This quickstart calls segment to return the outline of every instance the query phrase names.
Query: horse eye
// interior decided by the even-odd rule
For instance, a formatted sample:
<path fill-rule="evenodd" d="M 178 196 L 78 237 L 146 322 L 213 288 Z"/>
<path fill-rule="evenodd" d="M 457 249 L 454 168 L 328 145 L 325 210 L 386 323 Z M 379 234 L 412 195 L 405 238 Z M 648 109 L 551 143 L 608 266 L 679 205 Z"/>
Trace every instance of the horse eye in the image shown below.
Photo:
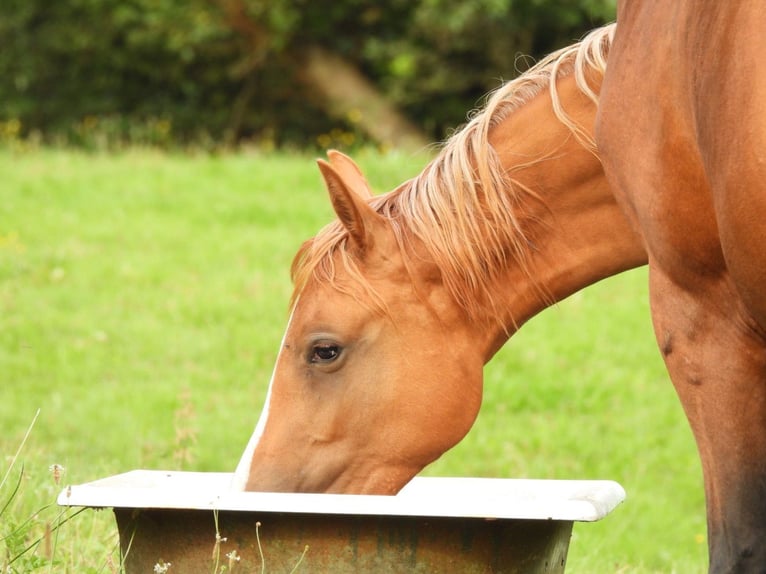
<path fill-rule="evenodd" d="M 312 363 L 329 363 L 337 359 L 340 354 L 341 350 L 340 346 L 333 344 L 317 344 L 312 348 L 312 352 L 309 361 Z"/>

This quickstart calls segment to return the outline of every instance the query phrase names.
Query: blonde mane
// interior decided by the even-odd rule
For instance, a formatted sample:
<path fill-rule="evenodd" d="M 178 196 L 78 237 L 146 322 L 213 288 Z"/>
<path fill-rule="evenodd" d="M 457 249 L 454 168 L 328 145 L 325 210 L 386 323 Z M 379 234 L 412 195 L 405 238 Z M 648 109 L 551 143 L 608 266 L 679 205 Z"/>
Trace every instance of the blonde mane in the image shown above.
<path fill-rule="evenodd" d="M 503 168 L 496 152 L 489 142 L 490 131 L 517 109 L 547 88 L 550 92 L 556 117 L 569 128 L 580 143 L 595 154 L 596 148 L 590 131 L 577 124 L 564 111 L 556 87 L 556 79 L 574 74 L 580 90 L 597 105 L 598 95 L 587 81 L 586 73 L 590 71 L 603 75 L 615 23 L 593 31 L 580 42 L 551 54 L 514 80 L 505 84 L 491 94 L 484 108 L 472 114 L 466 126 L 446 141 L 441 150 L 421 174 L 390 192 L 374 198 L 370 204 L 389 221 L 402 250 L 406 254 L 406 237 L 409 232 L 420 241 L 440 267 L 445 286 L 473 320 L 485 320 L 497 316 L 498 304 L 491 295 L 493 283 L 510 258 L 524 269 L 529 248 L 520 221 L 521 206 L 531 197 L 539 200 L 533 191 L 514 182 Z M 369 287 L 346 245 L 348 234 L 336 219 L 303 245 L 293 262 L 294 302 L 312 276 L 320 281 L 335 282 L 335 255 L 339 253 L 341 266 L 365 289 L 377 308 L 385 310 L 384 301 Z"/>

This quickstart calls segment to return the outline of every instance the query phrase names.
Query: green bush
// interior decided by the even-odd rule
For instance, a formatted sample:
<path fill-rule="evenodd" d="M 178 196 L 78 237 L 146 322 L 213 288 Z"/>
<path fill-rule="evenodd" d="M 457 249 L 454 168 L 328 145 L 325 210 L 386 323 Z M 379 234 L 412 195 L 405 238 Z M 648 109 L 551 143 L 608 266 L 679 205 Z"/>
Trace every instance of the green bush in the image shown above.
<path fill-rule="evenodd" d="M 317 44 L 355 64 L 403 113 L 416 120 L 429 137 L 439 138 L 461 121 L 484 93 L 515 74 L 519 54 L 541 55 L 580 37 L 585 31 L 614 17 L 614 0 L 472 0 L 393 0 L 385 3 L 369 0 L 330 2 L 323 0 L 69 0 L 7 0 L 0 4 L 0 123 L 16 122 L 18 136 L 90 147 L 134 143 L 166 146 L 177 143 L 258 141 L 273 145 L 314 145 L 318 136 L 336 129 L 353 133 L 354 125 L 331 117 L 301 73 L 305 48 Z"/>

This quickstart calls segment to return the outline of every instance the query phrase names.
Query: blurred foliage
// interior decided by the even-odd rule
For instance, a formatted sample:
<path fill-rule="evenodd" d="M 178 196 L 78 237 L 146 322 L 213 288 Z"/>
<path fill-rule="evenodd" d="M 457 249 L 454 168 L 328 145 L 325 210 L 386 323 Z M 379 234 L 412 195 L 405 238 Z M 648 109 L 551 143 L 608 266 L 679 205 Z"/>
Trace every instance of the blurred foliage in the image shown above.
<path fill-rule="evenodd" d="M 4 0 L 0 5 L 0 123 L 18 127 L 18 136 L 90 146 L 108 146 L 123 141 L 160 145 L 184 142 L 231 142 L 251 140 L 270 145 L 314 145 L 334 129 L 352 133 L 356 128 L 329 116 L 300 71 L 306 47 L 318 44 L 352 62 L 396 105 L 434 138 L 442 138 L 448 128 L 460 123 L 483 94 L 515 75 L 519 54 L 539 56 L 581 37 L 586 31 L 614 18 L 614 0 L 390 0 L 384 4 L 375 0 L 189 0 L 180 3 L 173 0 Z"/>

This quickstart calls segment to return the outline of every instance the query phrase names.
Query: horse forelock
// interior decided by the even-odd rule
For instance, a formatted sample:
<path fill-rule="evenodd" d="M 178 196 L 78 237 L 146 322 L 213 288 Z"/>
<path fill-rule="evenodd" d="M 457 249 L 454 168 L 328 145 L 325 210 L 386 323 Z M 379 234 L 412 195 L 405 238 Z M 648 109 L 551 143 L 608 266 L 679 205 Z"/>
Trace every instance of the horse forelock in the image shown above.
<path fill-rule="evenodd" d="M 419 240 L 441 270 L 445 286 L 473 320 L 495 320 L 500 317 L 501 302 L 493 298 L 493 285 L 510 260 L 528 273 L 529 242 L 524 232 L 525 206 L 530 200 L 543 201 L 532 190 L 514 181 L 501 163 L 495 150 L 489 142 L 489 132 L 517 109 L 546 89 L 550 90 L 555 115 L 574 135 L 583 146 L 596 154 L 592 130 L 578 124 L 567 115 L 558 94 L 556 80 L 574 73 L 578 88 L 597 105 L 599 96 L 589 82 L 589 74 L 603 76 L 616 24 L 611 24 L 589 33 L 581 42 L 552 53 L 517 78 L 505 84 L 489 95 L 485 108 L 470 114 L 468 123 L 445 142 L 440 151 L 421 174 L 390 192 L 373 198 L 370 204 L 388 220 L 405 258 L 408 252 L 408 233 Z M 326 226 L 312 239 L 304 243 L 294 259 L 291 271 L 294 286 L 293 303 L 311 278 L 330 283 L 362 300 L 354 290 L 336 283 L 336 265 L 340 264 L 351 279 L 367 293 L 370 307 L 385 312 L 385 302 L 365 278 L 351 250 L 347 249 L 348 233 L 337 220 Z"/>

